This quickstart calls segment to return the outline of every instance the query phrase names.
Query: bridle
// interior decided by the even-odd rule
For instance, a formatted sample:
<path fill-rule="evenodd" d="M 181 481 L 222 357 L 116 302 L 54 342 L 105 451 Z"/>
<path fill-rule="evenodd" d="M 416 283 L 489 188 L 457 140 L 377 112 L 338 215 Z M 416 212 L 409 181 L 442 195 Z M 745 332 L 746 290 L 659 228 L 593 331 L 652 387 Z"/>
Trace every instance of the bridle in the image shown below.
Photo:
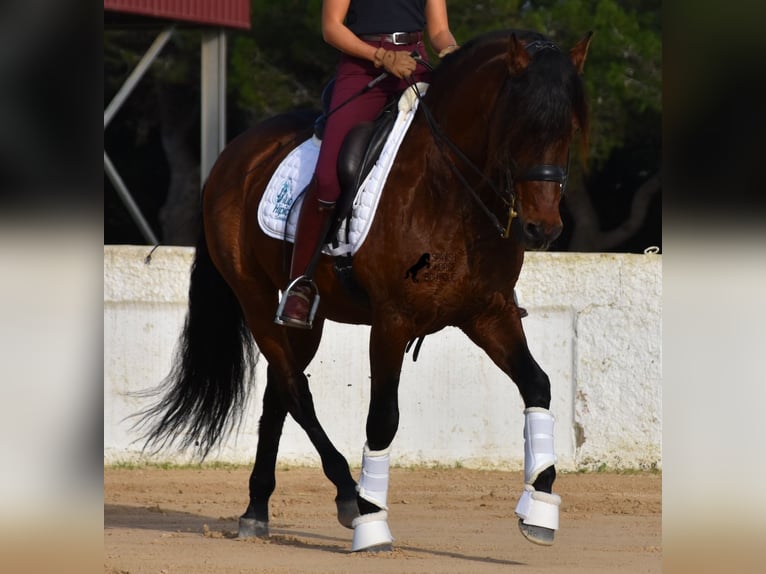
<path fill-rule="evenodd" d="M 559 184 L 561 196 L 565 191 L 568 178 L 570 153 L 567 153 L 567 165 L 563 166 L 552 164 L 540 164 L 529 167 L 523 172 L 514 176 L 510 167 L 506 167 L 500 187 L 493 181 L 453 142 L 445 134 L 427 106 L 415 82 L 410 76 L 407 81 L 415 93 L 438 148 L 451 170 L 498 231 L 503 239 L 509 239 L 512 222 L 519 215 L 515 208 L 516 200 L 515 182 L 554 182 Z M 483 180 L 508 210 L 507 225 L 502 225 L 496 216 L 479 196 L 474 187 L 459 170 L 452 157 L 445 150 L 445 146 Z M 532 56 L 545 49 L 560 50 L 552 41 L 537 40 L 527 44 L 525 48 Z M 414 59 L 432 71 L 433 67 L 415 52 L 412 55 Z M 507 76 L 506 81 L 511 79 Z"/>

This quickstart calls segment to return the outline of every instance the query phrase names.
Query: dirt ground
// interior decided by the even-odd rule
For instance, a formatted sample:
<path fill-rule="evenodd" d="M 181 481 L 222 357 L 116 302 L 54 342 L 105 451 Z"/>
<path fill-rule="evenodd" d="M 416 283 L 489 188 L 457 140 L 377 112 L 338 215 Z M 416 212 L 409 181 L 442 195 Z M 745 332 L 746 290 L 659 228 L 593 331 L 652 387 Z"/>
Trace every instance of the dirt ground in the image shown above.
<path fill-rule="evenodd" d="M 560 527 L 554 547 L 538 547 L 526 541 L 518 530 L 513 511 L 523 483 L 522 473 L 462 469 L 392 468 L 389 493 L 390 527 L 395 539 L 391 553 L 350 553 L 351 531 L 342 527 L 335 518 L 334 488 L 318 468 L 280 468 L 277 473 L 277 489 L 271 499 L 270 540 L 236 540 L 237 520 L 246 507 L 249 469 L 167 469 L 141 468 L 106 468 L 104 474 L 104 570 L 106 574 L 279 573 L 479 573 L 521 572 L 525 574 L 615 572 L 620 574 L 662 572 L 661 525 L 661 475 L 656 473 L 622 474 L 605 473 L 559 474 L 554 490 L 562 496 Z"/>

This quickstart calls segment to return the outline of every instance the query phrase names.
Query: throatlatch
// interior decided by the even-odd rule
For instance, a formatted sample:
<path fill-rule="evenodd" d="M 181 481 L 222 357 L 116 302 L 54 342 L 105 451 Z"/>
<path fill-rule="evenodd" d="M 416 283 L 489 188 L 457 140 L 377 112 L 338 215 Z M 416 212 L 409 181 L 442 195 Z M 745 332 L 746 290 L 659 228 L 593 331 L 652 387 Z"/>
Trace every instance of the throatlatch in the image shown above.
<path fill-rule="evenodd" d="M 556 464 L 556 458 L 553 447 L 553 436 L 554 418 L 548 409 L 533 407 L 525 410 L 525 424 L 524 428 L 525 450 L 525 488 L 514 511 L 524 524 L 555 530 L 559 529 L 559 508 L 562 499 L 557 494 L 536 491 L 533 484 L 542 471 Z M 529 538 L 534 542 L 548 544 L 553 541 L 551 536 L 550 541 Z"/>
<path fill-rule="evenodd" d="M 383 509 L 375 513 L 362 515 L 356 518 L 352 523 L 354 531 L 352 543 L 352 552 L 390 545 L 393 540 L 387 522 L 388 515 L 387 498 L 389 471 L 390 448 L 379 451 L 371 451 L 366 443 L 363 450 L 362 469 L 357 488 L 359 497 Z"/>

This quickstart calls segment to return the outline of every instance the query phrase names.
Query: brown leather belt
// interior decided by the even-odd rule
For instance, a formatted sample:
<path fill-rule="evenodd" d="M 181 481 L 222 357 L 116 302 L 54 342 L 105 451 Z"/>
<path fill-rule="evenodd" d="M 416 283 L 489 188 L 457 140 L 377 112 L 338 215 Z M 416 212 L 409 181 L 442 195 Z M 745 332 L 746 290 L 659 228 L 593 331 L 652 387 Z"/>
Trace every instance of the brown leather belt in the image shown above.
<path fill-rule="evenodd" d="M 390 34 L 376 34 L 360 35 L 360 38 L 365 41 L 378 42 L 388 42 L 397 45 L 413 44 L 419 42 L 422 37 L 422 32 L 398 32 Z"/>

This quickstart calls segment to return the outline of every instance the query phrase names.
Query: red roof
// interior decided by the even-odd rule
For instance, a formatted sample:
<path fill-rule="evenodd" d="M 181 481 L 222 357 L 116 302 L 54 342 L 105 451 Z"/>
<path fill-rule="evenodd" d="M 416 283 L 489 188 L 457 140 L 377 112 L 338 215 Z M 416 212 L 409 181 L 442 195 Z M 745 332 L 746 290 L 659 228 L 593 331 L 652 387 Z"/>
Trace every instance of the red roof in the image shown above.
<path fill-rule="evenodd" d="M 201 24 L 250 29 L 250 0 L 104 0 L 104 10 L 168 19 L 188 21 Z"/>

